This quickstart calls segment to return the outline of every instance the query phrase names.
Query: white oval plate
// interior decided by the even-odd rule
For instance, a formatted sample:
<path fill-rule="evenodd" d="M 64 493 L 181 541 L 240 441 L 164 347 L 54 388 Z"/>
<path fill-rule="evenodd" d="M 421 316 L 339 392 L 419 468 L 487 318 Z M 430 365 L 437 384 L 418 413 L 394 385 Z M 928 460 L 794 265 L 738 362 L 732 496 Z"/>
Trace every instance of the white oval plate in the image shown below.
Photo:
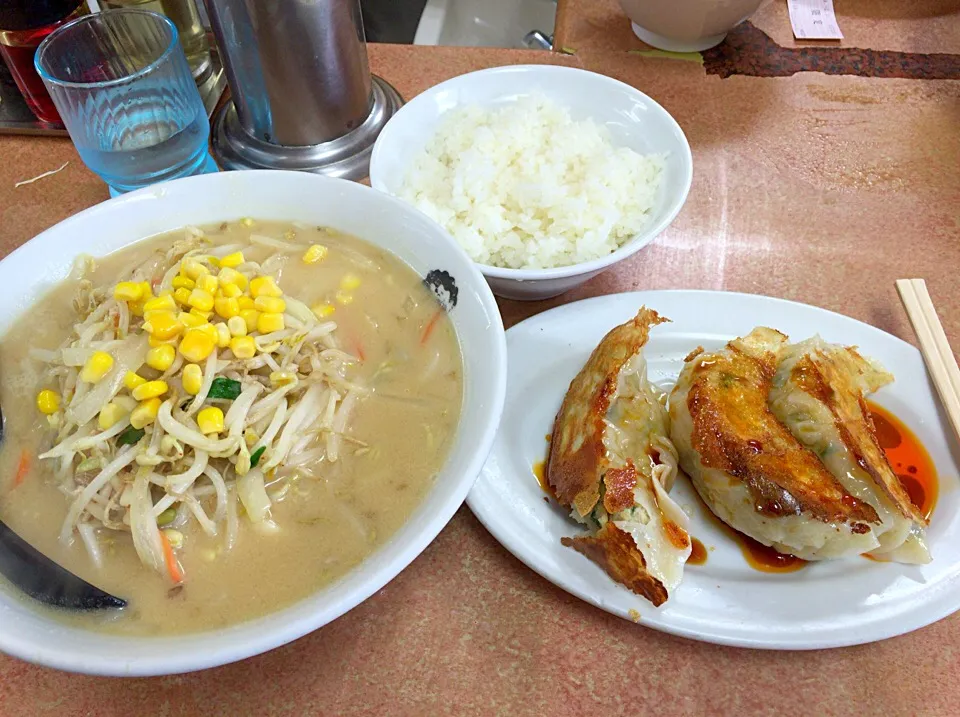
<path fill-rule="evenodd" d="M 925 626 L 960 608 L 960 506 L 957 446 L 946 438 L 948 429 L 918 351 L 898 338 L 850 318 L 810 306 L 754 295 L 699 291 L 652 291 L 605 296 L 562 306 L 526 320 L 507 331 L 508 367 L 507 401 L 494 448 L 467 503 L 492 534 L 521 561 L 559 587 L 608 612 L 669 633 L 720 644 L 773 649 L 811 649 L 843 646 L 880 640 Z M 775 327 L 798 341 L 818 333 L 828 341 L 859 345 L 865 355 L 878 359 L 897 379 L 872 397 L 913 429 L 932 456 L 940 479 L 940 495 L 927 536 L 934 560 L 926 566 L 883 564 L 859 558 L 811 564 L 796 573 L 763 574 L 748 566 L 738 546 L 709 519 L 685 476 L 679 478 L 671 493 L 691 517 L 691 533 L 709 548 L 706 564 L 686 567 L 683 583 L 660 609 L 612 581 L 598 566 L 560 543 L 561 536 L 578 534 L 578 527 L 554 501 L 547 502 L 532 472 L 533 463 L 545 459 L 547 434 L 569 384 L 606 331 L 632 317 L 643 303 L 673 321 L 653 329 L 646 350 L 650 379 L 665 388 L 673 384 L 689 351 L 701 344 L 709 351 L 761 324 Z"/>

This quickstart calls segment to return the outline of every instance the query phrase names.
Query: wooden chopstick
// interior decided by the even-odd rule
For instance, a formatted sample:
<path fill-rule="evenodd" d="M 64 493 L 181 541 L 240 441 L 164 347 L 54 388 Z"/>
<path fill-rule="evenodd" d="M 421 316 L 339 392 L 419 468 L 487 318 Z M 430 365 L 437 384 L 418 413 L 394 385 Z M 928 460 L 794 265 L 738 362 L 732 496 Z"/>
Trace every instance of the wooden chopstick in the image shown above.
<path fill-rule="evenodd" d="M 911 323 L 918 338 L 922 355 L 958 441 L 960 441 L 960 369 L 932 302 L 923 279 L 900 279 L 895 283 Z"/>

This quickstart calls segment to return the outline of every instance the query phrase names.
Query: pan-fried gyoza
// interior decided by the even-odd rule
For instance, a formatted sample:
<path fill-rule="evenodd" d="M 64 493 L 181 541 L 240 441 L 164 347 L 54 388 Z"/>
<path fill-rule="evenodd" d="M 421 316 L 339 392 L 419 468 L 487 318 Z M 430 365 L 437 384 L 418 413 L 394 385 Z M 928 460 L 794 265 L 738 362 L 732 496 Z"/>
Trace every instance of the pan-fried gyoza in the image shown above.
<path fill-rule="evenodd" d="M 560 503 L 571 509 L 571 516 L 589 529 L 586 535 L 564 538 L 562 542 L 594 561 L 618 582 L 657 605 L 663 604 L 682 579 L 683 566 L 692 549 L 685 514 L 667 494 L 677 473 L 677 454 L 668 436 L 668 416 L 656 387 L 648 379 L 643 350 L 651 328 L 667 320 L 643 307 L 634 319 L 608 332 L 570 386 L 555 422 L 547 471 L 549 483 Z"/>
<path fill-rule="evenodd" d="M 811 561 L 868 553 L 879 558 L 907 562 L 928 562 L 924 536 L 925 519 L 913 505 L 891 469 L 877 440 L 864 396 L 891 381 L 893 377 L 862 357 L 855 349 L 827 344 L 817 337 L 791 346 L 785 334 L 762 326 L 715 352 L 696 351 L 689 356 L 670 398 L 671 436 L 679 452 L 680 464 L 709 508 L 727 524 L 764 544 Z"/>

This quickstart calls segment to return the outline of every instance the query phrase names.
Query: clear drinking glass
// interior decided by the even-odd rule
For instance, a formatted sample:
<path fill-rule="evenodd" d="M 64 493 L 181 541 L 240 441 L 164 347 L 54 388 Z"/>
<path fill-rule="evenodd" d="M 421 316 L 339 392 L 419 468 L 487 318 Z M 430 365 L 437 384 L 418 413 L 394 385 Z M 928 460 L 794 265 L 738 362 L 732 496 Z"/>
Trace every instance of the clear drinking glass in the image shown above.
<path fill-rule="evenodd" d="M 203 104 L 172 22 L 158 13 L 123 8 L 82 17 L 57 29 L 42 42 L 36 53 L 35 64 L 84 162 L 118 192 L 125 192 L 165 180 L 216 170 L 208 153 L 209 124 Z"/>

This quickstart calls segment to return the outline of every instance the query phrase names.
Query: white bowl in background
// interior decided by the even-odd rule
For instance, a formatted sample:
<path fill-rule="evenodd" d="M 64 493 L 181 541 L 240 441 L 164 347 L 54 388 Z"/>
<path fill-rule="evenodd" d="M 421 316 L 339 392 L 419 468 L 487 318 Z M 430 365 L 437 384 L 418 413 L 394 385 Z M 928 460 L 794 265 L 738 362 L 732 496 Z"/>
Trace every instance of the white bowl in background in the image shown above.
<path fill-rule="evenodd" d="M 677 52 L 689 52 L 706 50 L 721 43 L 729 31 L 752 15 L 759 7 L 763 0 L 672 0 L 668 3 L 661 0 L 620 0 L 620 5 L 631 21 L 634 32 L 641 41 L 660 49 Z"/>
<path fill-rule="evenodd" d="M 533 30 L 552 36 L 557 8 L 556 0 L 427 0 L 417 28 L 413 43 L 417 45 L 443 45 L 448 46 L 524 48 L 524 37 Z"/>
<path fill-rule="evenodd" d="M 25 596 L 13 595 L 9 583 L 0 584 L 0 650 L 23 659 L 70 671 L 107 675 L 148 675 L 180 673 L 227 663 L 275 648 L 329 623 L 379 590 L 425 549 L 462 504 L 490 451 L 504 402 L 506 366 L 504 333 L 497 305 L 476 266 L 440 227 L 404 203 L 359 184 L 300 172 L 240 171 L 190 177 L 133 192 L 83 211 L 37 236 L 0 262 L 0 331 L 5 331 L 24 311 L 66 277 L 77 254 L 105 255 L 146 237 L 190 225 L 201 225 L 248 217 L 266 220 L 297 221 L 336 228 L 389 250 L 422 275 L 435 268 L 451 274 L 458 288 L 458 301 L 450 313 L 464 359 L 464 400 L 455 443 L 431 491 L 395 536 L 343 578 L 290 607 L 258 619 L 217 630 L 180 636 L 151 638 L 110 635 L 65 625 Z M 6 406 L 6 422 L 19 420 L 20 411 Z"/>
<path fill-rule="evenodd" d="M 656 202 L 649 221 L 642 231 L 610 255 L 592 261 L 550 269 L 511 269 L 480 265 L 480 269 L 497 295 L 510 299 L 536 300 L 558 295 L 579 285 L 646 246 L 671 223 L 685 202 L 692 180 L 692 157 L 688 143 L 679 125 L 660 105 L 635 88 L 609 77 L 580 69 L 546 65 L 517 65 L 483 70 L 459 76 L 435 86 L 412 99 L 384 127 L 373 149 L 370 170 L 371 186 L 397 196 L 415 157 L 429 142 L 446 113 L 467 103 L 496 108 L 539 93 L 568 109 L 575 120 L 591 119 L 607 127 L 615 145 L 628 147 L 642 154 L 667 153 L 666 162 Z"/>

